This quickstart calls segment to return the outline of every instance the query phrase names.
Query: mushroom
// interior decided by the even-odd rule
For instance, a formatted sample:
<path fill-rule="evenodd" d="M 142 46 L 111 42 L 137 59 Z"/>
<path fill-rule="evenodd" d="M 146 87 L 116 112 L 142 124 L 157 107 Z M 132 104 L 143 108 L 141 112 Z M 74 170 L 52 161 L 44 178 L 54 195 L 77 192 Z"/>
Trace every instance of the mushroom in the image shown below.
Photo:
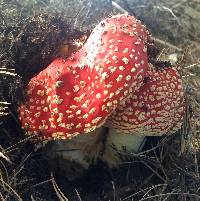
<path fill-rule="evenodd" d="M 139 152 L 144 144 L 145 136 L 160 136 L 165 134 L 169 135 L 174 133 L 182 127 L 185 108 L 185 103 L 182 82 L 181 77 L 177 70 L 173 67 L 169 67 L 162 69 L 156 69 L 153 65 L 149 64 L 149 69 L 144 79 L 144 84 L 123 104 L 118 107 L 107 120 L 106 124 L 108 125 L 110 129 L 107 137 L 106 148 L 102 159 L 107 162 L 110 167 L 114 167 L 121 164 L 126 153 Z"/>
<path fill-rule="evenodd" d="M 73 144 L 80 141 L 81 146 L 73 152 L 67 152 L 64 154 L 65 160 L 74 161 L 85 169 L 88 168 L 90 162 L 84 160 L 89 157 L 84 154 L 83 149 L 91 144 L 96 145 L 95 140 L 88 139 L 88 143 L 86 143 L 86 134 L 89 138 L 93 138 L 88 133 L 101 133 L 103 132 L 95 130 L 102 126 L 110 114 L 136 90 L 142 85 L 145 73 L 148 66 L 148 60 L 145 46 L 149 38 L 149 34 L 144 25 L 133 17 L 128 15 L 118 15 L 104 20 L 97 25 L 82 48 L 65 60 L 60 58 L 56 59 L 45 69 L 29 81 L 27 89 L 27 94 L 26 101 L 19 107 L 19 112 L 22 125 L 29 135 L 33 134 L 37 135 L 37 141 L 45 143 L 52 141 L 59 144 L 61 140 L 66 140 L 66 151 L 70 146 L 70 142 Z M 100 152 L 95 151 L 95 159 Z"/>

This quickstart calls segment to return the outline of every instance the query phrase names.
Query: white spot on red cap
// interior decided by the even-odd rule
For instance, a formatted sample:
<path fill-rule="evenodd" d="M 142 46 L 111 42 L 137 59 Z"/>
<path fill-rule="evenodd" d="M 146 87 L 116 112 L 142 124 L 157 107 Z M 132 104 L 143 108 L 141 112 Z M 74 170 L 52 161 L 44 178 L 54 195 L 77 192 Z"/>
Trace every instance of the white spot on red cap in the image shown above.
<path fill-rule="evenodd" d="M 123 60 L 122 61 L 126 64 L 130 63 L 129 62 L 129 59 L 125 57 L 121 59 Z"/>
<path fill-rule="evenodd" d="M 101 78 L 102 76 L 103 81 L 104 80 L 109 77 L 108 73 L 107 72 L 103 72 L 105 73 L 102 73 Z"/>
<path fill-rule="evenodd" d="M 127 81 L 131 80 L 131 76 L 129 74 L 127 77 L 126 75 L 126 79 Z"/>
<path fill-rule="evenodd" d="M 119 66 L 119 70 L 123 71 L 125 69 L 124 66 Z"/>
<path fill-rule="evenodd" d="M 121 81 L 123 77 L 123 75 L 119 75 L 116 80 L 117 80 L 117 82 Z"/>
<path fill-rule="evenodd" d="M 129 53 L 128 52 L 128 48 L 126 48 L 123 50 L 123 54 Z"/>

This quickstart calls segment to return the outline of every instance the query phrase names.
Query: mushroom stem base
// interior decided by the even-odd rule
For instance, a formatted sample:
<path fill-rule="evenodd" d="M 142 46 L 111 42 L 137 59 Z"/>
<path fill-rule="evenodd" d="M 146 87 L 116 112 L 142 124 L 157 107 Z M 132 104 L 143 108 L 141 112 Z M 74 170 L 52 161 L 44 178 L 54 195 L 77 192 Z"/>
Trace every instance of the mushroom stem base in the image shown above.
<path fill-rule="evenodd" d="M 124 161 L 128 161 L 132 159 L 131 158 L 130 154 L 133 153 L 140 152 L 142 149 L 146 140 L 146 138 L 145 136 L 141 136 L 134 134 L 126 134 L 117 132 L 116 130 L 111 128 L 108 133 L 105 146 L 105 150 L 103 156 L 103 161 L 107 163 L 109 167 L 114 168 L 112 167 L 116 167 L 123 163 Z"/>
<path fill-rule="evenodd" d="M 79 177 L 83 174 L 83 172 L 89 168 L 90 164 L 95 163 L 95 162 L 99 156 L 103 149 L 102 141 L 101 138 L 104 132 L 104 128 L 99 128 L 92 132 L 87 134 L 81 134 L 76 137 L 75 137 L 70 140 L 62 140 L 52 141 L 47 144 L 44 148 L 43 153 L 44 158 L 48 161 L 48 163 L 53 170 L 66 177 L 70 180 L 73 180 Z"/>

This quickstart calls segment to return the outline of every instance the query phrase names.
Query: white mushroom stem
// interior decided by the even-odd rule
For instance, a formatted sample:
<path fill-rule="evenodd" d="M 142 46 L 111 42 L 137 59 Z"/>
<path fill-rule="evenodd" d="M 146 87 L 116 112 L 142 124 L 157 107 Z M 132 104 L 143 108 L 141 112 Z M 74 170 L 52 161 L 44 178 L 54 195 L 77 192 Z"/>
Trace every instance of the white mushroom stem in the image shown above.
<path fill-rule="evenodd" d="M 111 167 L 116 167 L 121 164 L 122 164 L 125 159 L 126 161 L 128 157 L 129 159 L 130 153 L 133 153 L 140 152 L 142 149 L 146 140 L 146 138 L 145 136 L 141 136 L 134 134 L 130 133 L 130 134 L 121 133 L 112 128 L 110 128 L 106 139 L 105 150 L 103 156 L 103 160 Z"/>
<path fill-rule="evenodd" d="M 99 128 L 92 132 L 85 134 L 81 134 L 76 137 L 75 137 L 70 140 L 60 140 L 50 141 L 44 148 L 44 156 L 48 161 L 50 166 L 55 170 L 59 170 L 60 173 L 64 175 L 70 180 L 72 180 L 82 175 L 83 171 L 88 169 L 90 165 L 90 164 L 95 163 L 96 159 L 98 158 L 100 154 L 103 150 L 102 138 L 103 138 L 105 132 L 105 128 L 101 127 L 103 128 Z"/>

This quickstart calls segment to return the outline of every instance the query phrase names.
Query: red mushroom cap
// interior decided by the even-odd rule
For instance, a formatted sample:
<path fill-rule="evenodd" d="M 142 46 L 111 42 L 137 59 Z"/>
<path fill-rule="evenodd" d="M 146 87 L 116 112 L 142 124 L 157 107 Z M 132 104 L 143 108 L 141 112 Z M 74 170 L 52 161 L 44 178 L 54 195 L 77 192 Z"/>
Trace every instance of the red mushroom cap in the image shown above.
<path fill-rule="evenodd" d="M 108 119 L 107 124 L 111 127 L 122 133 L 134 134 L 146 136 L 156 135 L 171 134 L 178 130 L 181 127 L 183 120 L 185 108 L 185 103 L 182 82 L 181 77 L 177 70 L 174 68 L 169 67 L 161 70 L 156 70 L 151 66 L 147 73 L 144 85 L 132 95 L 132 96 L 125 104 L 118 107 Z"/>
<path fill-rule="evenodd" d="M 26 102 L 19 109 L 22 126 L 30 133 L 40 133 L 40 138 L 44 140 L 59 139 L 64 139 L 72 137 L 82 133 L 87 133 L 101 126 L 114 109 L 119 106 L 120 102 L 127 99 L 130 94 L 142 85 L 144 76 L 148 65 L 148 60 L 145 45 L 149 37 L 149 34 L 145 27 L 137 20 L 134 17 L 126 15 L 118 15 L 102 21 L 94 30 L 84 46 L 71 57 L 66 60 L 58 59 L 54 60 L 50 65 L 31 80 L 28 86 L 28 93 Z"/>

